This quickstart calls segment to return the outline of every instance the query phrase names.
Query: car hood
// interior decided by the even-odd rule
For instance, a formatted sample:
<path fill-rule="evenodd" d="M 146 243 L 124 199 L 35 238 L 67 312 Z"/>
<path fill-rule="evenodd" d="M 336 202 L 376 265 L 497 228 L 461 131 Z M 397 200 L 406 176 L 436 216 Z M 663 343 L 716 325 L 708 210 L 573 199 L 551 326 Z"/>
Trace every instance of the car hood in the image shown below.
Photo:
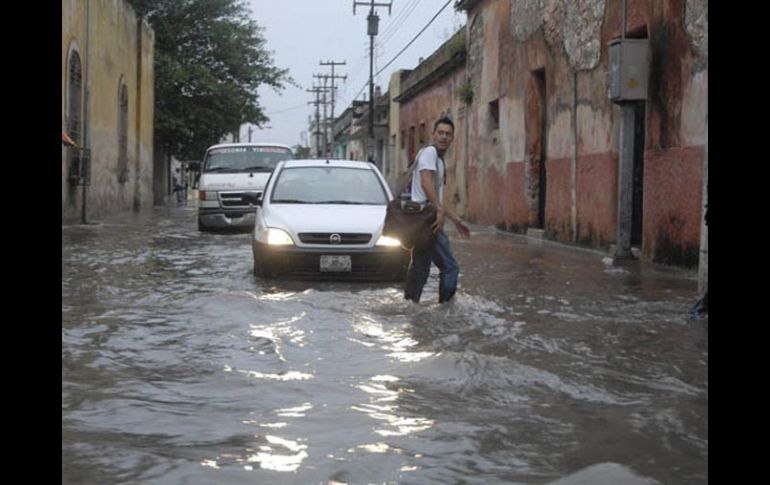
<path fill-rule="evenodd" d="M 386 206 L 354 205 L 342 205 L 283 204 L 279 205 L 271 205 L 267 211 L 263 211 L 265 226 L 281 228 L 294 234 L 306 232 L 367 233 L 375 235 L 381 231 L 384 221 Z"/>
<path fill-rule="evenodd" d="M 265 172 L 254 172 L 252 177 L 249 173 L 232 173 L 228 174 L 206 173 L 202 174 L 199 184 L 200 190 L 215 190 L 219 191 L 230 190 L 250 190 L 261 191 L 265 186 L 270 174 Z"/>

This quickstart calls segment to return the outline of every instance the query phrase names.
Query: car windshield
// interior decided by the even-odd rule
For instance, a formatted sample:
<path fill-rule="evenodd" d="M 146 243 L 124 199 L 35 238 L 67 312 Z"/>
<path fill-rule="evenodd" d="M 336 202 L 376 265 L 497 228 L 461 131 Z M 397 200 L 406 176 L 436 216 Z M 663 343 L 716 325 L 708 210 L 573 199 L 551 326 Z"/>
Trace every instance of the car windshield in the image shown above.
<path fill-rule="evenodd" d="M 383 205 L 387 204 L 387 194 L 380 180 L 373 170 L 347 167 L 293 167 L 282 170 L 279 174 L 272 191 L 271 203 L 320 204 L 344 204 Z"/>
<path fill-rule="evenodd" d="M 272 172 L 279 161 L 293 158 L 291 150 L 280 147 L 254 146 L 242 146 L 240 147 L 228 147 L 214 148 L 208 151 L 204 163 L 203 172 L 218 172 L 223 173 L 246 172 Z"/>

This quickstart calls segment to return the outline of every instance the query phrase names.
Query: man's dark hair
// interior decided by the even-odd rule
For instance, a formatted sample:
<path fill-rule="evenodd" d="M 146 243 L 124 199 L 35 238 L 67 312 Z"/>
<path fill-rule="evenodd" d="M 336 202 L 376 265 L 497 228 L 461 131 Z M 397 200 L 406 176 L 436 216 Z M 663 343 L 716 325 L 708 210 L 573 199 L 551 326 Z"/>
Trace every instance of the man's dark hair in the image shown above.
<path fill-rule="evenodd" d="M 450 118 L 446 116 L 439 118 L 434 124 L 433 131 L 435 132 L 439 124 L 447 124 L 451 126 L 454 133 L 455 129 L 455 128 L 454 124 Z"/>

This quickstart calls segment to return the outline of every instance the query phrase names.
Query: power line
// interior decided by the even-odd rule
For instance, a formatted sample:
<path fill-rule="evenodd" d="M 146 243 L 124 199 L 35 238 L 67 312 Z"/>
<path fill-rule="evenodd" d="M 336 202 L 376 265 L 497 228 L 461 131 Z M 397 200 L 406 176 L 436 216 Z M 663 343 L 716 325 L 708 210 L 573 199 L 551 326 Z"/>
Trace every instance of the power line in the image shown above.
<path fill-rule="evenodd" d="M 303 104 L 275 111 L 265 114 L 269 116 L 298 109 L 306 106 L 306 103 L 303 103 Z"/>
<path fill-rule="evenodd" d="M 443 11 L 451 2 L 453 0 L 448 0 L 434 16 L 412 40 L 390 61 L 381 69 L 374 75 L 378 75 L 397 59 L 434 21 Z"/>
<path fill-rule="evenodd" d="M 395 18 L 393 18 L 383 30 L 381 34 L 383 39 L 380 43 L 384 43 L 388 39 L 398 30 L 403 26 L 405 21 L 416 7 L 420 0 L 411 0 L 411 2 L 406 5 Z"/>
<path fill-rule="evenodd" d="M 343 89 L 342 96 L 346 95 L 350 89 L 350 85 L 354 81 L 358 79 L 359 75 L 363 72 L 364 64 L 368 59 L 368 43 L 367 41 L 366 46 L 366 51 L 364 55 L 358 57 L 358 61 L 355 65 L 350 71 L 355 74 L 349 74 L 350 81 L 345 83 L 345 88 Z"/>
<path fill-rule="evenodd" d="M 389 25 L 389 29 L 384 29 L 388 32 L 383 32 L 382 37 L 379 42 L 382 46 L 391 39 L 400 28 L 404 26 L 407 18 L 408 18 L 418 5 L 419 2 L 406 6 L 402 13 L 404 14 L 400 19 L 396 19 Z"/>
<path fill-rule="evenodd" d="M 353 9 L 355 15 L 356 6 L 361 5 L 370 7 L 367 19 L 368 24 L 367 31 L 370 41 L 369 57 L 370 61 L 369 78 L 369 106 L 368 127 L 369 141 L 368 146 L 369 160 L 373 161 L 374 143 L 375 136 L 374 133 L 374 117 L 375 113 L 374 90 L 374 76 L 373 72 L 374 60 L 374 39 L 378 34 L 379 17 L 376 12 L 375 7 L 388 7 L 389 15 L 391 11 L 392 3 L 375 3 L 375 0 L 370 0 L 369 4 L 363 2 L 359 2 L 354 0 Z"/>
<path fill-rule="evenodd" d="M 433 17 L 415 36 L 400 52 L 376 73 L 373 75 L 377 76 L 388 67 L 421 35 L 435 20 L 451 2 L 453 0 L 448 0 Z M 354 101 L 364 90 L 368 86 L 369 82 L 366 82 L 353 98 Z"/>

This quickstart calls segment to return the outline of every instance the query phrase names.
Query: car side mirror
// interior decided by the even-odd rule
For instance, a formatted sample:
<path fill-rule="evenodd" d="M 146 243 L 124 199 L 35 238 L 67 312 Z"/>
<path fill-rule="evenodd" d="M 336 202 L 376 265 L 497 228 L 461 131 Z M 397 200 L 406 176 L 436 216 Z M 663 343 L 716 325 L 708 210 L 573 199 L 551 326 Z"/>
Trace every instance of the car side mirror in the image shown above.
<path fill-rule="evenodd" d="M 262 193 L 256 192 L 245 192 L 242 197 L 244 201 L 256 206 L 262 206 Z"/>

